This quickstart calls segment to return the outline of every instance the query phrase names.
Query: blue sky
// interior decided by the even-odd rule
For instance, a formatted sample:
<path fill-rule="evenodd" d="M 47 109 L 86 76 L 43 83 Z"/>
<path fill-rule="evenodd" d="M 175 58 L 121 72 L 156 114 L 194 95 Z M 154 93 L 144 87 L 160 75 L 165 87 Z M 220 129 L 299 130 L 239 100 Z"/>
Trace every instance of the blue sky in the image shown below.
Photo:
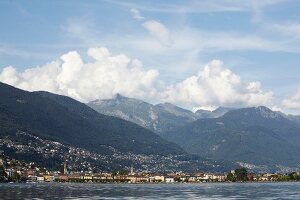
<path fill-rule="evenodd" d="M 273 108 L 293 113 L 299 113 L 300 105 L 300 2 L 296 0 L 256 0 L 250 1 L 228 0 L 218 1 L 214 0 L 192 1 L 120 1 L 116 0 L 78 1 L 69 0 L 61 1 L 41 1 L 37 0 L 23 1 L 1 0 L 0 5 L 0 73 L 0 80 L 24 89 L 33 90 L 43 89 L 71 96 L 83 101 L 88 101 L 94 98 L 109 98 L 117 93 L 142 99 L 152 102 L 169 101 L 188 108 L 196 107 L 239 106 L 266 105 Z M 91 48 L 96 47 L 108 49 L 111 55 L 124 55 L 129 59 L 138 59 L 142 66 L 141 79 L 151 77 L 147 83 L 141 82 L 138 78 L 124 88 L 117 84 L 108 91 L 98 95 L 94 95 L 83 93 L 83 88 L 70 88 L 71 82 L 66 85 L 66 80 L 62 81 L 64 85 L 55 81 L 59 75 L 48 77 L 54 85 L 39 87 L 38 80 L 34 83 L 29 82 L 25 70 L 30 69 L 36 73 L 37 65 L 41 68 L 52 62 L 58 61 L 57 67 L 62 69 L 65 62 L 61 56 L 74 50 L 87 65 L 95 59 L 86 52 Z M 208 70 L 219 69 L 217 78 L 202 75 L 206 65 Z M 119 80 L 115 74 L 108 74 L 114 78 L 96 87 L 101 91 L 110 82 Z M 88 89 L 97 91 L 93 86 L 93 82 L 82 82 Z M 102 69 L 102 75 L 110 71 L 101 67 L 105 61 L 94 64 Z M 3 71 L 10 65 L 12 72 L 7 76 Z M 261 83 L 254 89 L 249 89 L 249 83 Z M 231 79 L 237 75 L 241 81 L 237 84 Z M 222 77 L 226 70 L 230 70 L 231 76 Z M 215 94 L 223 88 L 225 94 Z M 229 95 L 239 96 L 232 101 Z M 209 65 L 214 59 L 219 61 Z M 195 77 L 195 82 L 191 82 L 191 77 Z M 228 88 L 222 87 L 229 82 Z M 95 85 L 99 82 L 95 76 Z M 213 87 L 219 83 L 221 87 Z M 69 80 L 79 78 L 74 76 Z M 116 73 L 120 73 L 116 68 Z"/>

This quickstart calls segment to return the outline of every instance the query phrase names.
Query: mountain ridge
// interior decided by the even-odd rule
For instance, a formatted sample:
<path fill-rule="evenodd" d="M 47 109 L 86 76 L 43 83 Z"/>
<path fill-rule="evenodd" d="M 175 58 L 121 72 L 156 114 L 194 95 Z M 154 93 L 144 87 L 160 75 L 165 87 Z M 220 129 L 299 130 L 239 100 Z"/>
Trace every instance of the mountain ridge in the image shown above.
<path fill-rule="evenodd" d="M 187 154 L 183 149 L 174 143 L 165 140 L 154 133 L 146 129 L 135 124 L 116 117 L 102 115 L 84 104 L 77 101 L 69 97 L 54 94 L 47 92 L 29 92 L 15 88 L 6 84 L 0 83 L 0 148 L 9 155 L 21 159 L 37 162 L 57 169 L 63 161 L 65 155 L 74 160 L 75 169 L 79 170 L 83 162 L 89 164 L 82 166 L 86 169 L 102 170 L 123 169 L 133 164 L 139 169 L 152 171 L 159 170 L 165 171 L 172 170 L 203 170 L 222 171 L 230 169 L 229 166 L 237 166 L 233 162 L 208 160 L 199 156 Z"/>
<path fill-rule="evenodd" d="M 242 108 L 229 111 L 221 117 L 212 119 L 199 119 L 194 122 L 188 124 L 177 130 L 166 133 L 165 138 L 182 146 L 188 152 L 212 159 L 221 159 L 247 163 L 258 165 L 267 165 L 271 166 L 280 165 L 295 166 L 300 167 L 300 163 L 297 158 L 300 151 L 299 143 L 300 143 L 300 125 L 263 106 L 258 107 Z"/>
<path fill-rule="evenodd" d="M 155 132 L 160 135 L 166 132 L 180 127 L 186 124 L 201 118 L 206 117 L 211 118 L 215 118 L 221 116 L 233 108 L 220 107 L 213 111 L 202 111 L 207 114 L 200 113 L 200 111 L 196 112 L 195 113 L 191 111 L 177 106 L 173 104 L 167 102 L 154 105 L 138 99 L 130 98 L 118 94 L 113 98 L 109 99 L 95 100 L 87 103 L 87 105 L 102 114 L 118 117 L 135 123 L 148 129 Z"/>
<path fill-rule="evenodd" d="M 101 145 L 108 144 L 122 151 L 131 151 L 141 153 L 154 153 L 163 154 L 185 152 L 180 148 L 173 144 L 162 139 L 154 133 L 133 123 L 114 117 L 102 115 L 98 113 L 84 104 L 68 97 L 53 94 L 46 92 L 27 92 L 2 83 L 0 83 L 0 94 L 1 92 L 0 106 L 2 122 L 2 126 L 9 122 L 11 127 L 19 127 L 18 129 L 30 130 L 36 134 L 41 136 L 45 136 L 63 142 L 68 143 L 96 151 L 101 151 Z M 164 146 L 169 146 L 169 148 L 161 148 Z"/>
<path fill-rule="evenodd" d="M 115 98 L 109 99 L 97 100 L 87 103 L 88 107 L 89 106 L 98 112 L 103 114 L 122 118 L 129 121 L 133 122 L 139 125 L 149 129 L 159 134 L 160 134 L 175 127 L 178 127 L 188 122 L 194 121 L 196 118 L 192 112 L 176 106 L 172 104 L 168 103 L 153 105 L 144 101 L 132 98 L 124 97 L 120 95 L 116 95 Z"/>

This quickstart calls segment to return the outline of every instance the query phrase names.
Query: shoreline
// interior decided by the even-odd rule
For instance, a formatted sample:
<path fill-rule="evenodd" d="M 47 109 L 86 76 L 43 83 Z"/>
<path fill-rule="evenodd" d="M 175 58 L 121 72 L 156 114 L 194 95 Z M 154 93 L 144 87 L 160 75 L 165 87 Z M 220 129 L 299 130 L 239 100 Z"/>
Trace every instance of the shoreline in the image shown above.
<path fill-rule="evenodd" d="M 110 182 L 0 182 L 0 185 L 19 184 L 34 184 L 32 185 L 39 184 L 77 184 L 96 185 L 193 185 L 212 184 L 249 184 L 264 183 L 262 184 L 269 183 L 300 183 L 300 181 L 253 181 L 239 182 L 235 182 L 225 181 L 223 182 L 182 182 L 168 183 L 164 182 L 152 183 L 142 182 L 138 183 L 118 182 L 108 183 Z"/>

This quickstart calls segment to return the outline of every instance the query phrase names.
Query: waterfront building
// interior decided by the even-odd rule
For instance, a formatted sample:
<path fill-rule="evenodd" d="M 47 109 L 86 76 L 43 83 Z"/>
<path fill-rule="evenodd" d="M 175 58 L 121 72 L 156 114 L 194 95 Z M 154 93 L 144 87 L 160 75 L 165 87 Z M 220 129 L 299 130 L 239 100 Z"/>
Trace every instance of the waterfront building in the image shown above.
<path fill-rule="evenodd" d="M 39 182 L 44 182 L 44 177 L 42 176 L 37 176 L 37 177 L 36 181 Z"/>
<path fill-rule="evenodd" d="M 175 181 L 174 177 L 166 177 L 165 180 L 166 183 L 174 183 Z"/>
<path fill-rule="evenodd" d="M 44 181 L 47 182 L 53 182 L 55 179 L 53 175 L 44 175 Z"/>
<path fill-rule="evenodd" d="M 62 175 L 59 175 L 59 180 L 58 178 L 59 182 L 67 182 L 68 180 L 68 176 L 64 174 L 60 174 Z"/>

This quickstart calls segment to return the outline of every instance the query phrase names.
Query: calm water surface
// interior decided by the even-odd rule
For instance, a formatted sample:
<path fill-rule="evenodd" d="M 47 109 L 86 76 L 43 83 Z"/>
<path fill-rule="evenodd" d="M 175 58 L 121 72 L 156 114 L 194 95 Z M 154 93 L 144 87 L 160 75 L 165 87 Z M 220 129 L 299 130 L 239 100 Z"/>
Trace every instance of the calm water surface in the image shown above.
<path fill-rule="evenodd" d="M 0 184 L 0 199 L 73 199 L 222 199 L 300 199 L 300 182 L 295 183 L 214 183 L 192 184 L 143 184 L 139 185 L 129 184 L 81 184 L 65 183 L 23 184 Z"/>

